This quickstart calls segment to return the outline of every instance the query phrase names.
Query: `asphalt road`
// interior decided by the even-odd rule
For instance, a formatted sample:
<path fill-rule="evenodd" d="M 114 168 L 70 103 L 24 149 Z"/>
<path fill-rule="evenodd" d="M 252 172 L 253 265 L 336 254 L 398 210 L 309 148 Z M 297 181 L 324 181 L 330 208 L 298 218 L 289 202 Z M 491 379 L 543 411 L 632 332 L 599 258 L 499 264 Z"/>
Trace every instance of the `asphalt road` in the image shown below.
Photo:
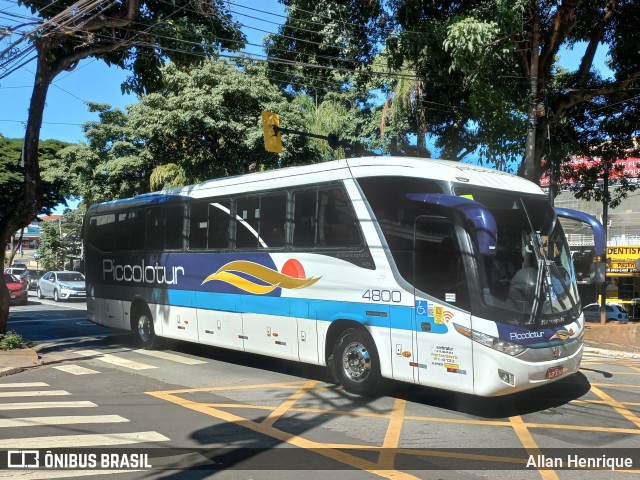
<path fill-rule="evenodd" d="M 47 449 L 52 450 L 49 460 L 68 461 L 66 469 L 21 469 L 21 478 L 57 478 L 105 476 L 118 479 L 157 478 L 288 479 L 309 478 L 540 479 L 638 479 L 640 470 L 640 360 L 585 356 L 581 373 L 542 388 L 509 397 L 487 399 L 401 384 L 391 384 L 385 395 L 377 398 L 354 397 L 327 381 L 325 369 L 175 341 L 161 351 L 141 351 L 131 343 L 129 335 L 108 330 L 84 320 L 84 302 L 57 303 L 32 297 L 26 307 L 12 307 L 8 326 L 33 342 L 45 361 L 41 367 L 0 379 L 0 467 L 7 467 L 9 451 L 38 452 L 43 466 Z M 104 454 L 116 456 L 102 470 L 68 469 L 73 454 L 76 462 L 95 460 L 98 468 Z M 613 471 L 605 466 L 629 458 L 635 471 Z M 16 477 L 16 468 L 0 468 L 0 478 Z M 146 456 L 147 463 L 133 469 L 133 455 Z M 605 468 L 577 468 L 581 462 L 601 463 Z"/>

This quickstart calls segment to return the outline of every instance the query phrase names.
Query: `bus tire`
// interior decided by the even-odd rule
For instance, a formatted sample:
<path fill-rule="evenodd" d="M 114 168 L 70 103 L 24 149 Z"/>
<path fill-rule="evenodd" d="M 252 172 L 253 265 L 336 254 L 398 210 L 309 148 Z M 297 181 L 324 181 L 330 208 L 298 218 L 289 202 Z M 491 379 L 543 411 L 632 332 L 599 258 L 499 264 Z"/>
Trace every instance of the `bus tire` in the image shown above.
<path fill-rule="evenodd" d="M 376 394 L 381 383 L 380 364 L 378 355 L 373 341 L 367 333 L 357 329 L 349 329 L 342 332 L 334 348 L 334 360 L 336 376 L 346 391 L 353 394 L 364 396 L 371 396 Z"/>
<path fill-rule="evenodd" d="M 150 350 L 159 348 L 161 339 L 155 333 L 152 315 L 148 309 L 143 309 L 138 312 L 135 318 L 132 326 L 137 343 L 144 349 Z"/>

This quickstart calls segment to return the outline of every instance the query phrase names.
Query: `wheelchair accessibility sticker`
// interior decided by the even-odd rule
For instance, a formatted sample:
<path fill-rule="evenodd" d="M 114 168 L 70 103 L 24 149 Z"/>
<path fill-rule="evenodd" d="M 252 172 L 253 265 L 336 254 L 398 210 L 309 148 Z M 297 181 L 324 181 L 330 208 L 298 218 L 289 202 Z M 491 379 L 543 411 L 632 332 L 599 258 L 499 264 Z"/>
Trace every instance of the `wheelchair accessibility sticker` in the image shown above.
<path fill-rule="evenodd" d="M 440 334 L 447 333 L 448 329 L 444 320 L 445 316 L 444 307 L 440 306 L 430 306 L 428 300 L 415 300 L 415 313 L 418 324 L 418 330 L 425 332 Z"/>

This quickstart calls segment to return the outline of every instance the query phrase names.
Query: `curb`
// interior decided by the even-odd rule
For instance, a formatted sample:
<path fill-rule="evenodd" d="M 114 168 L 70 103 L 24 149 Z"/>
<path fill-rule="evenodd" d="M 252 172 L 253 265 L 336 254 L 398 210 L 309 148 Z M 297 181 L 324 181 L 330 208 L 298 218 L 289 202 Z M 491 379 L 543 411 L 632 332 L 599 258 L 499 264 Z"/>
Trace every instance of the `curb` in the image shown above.
<path fill-rule="evenodd" d="M 0 374 L 0 378 L 3 377 L 18 373 L 27 369 L 37 367 L 43 365 L 43 360 L 33 348 L 28 347 L 17 350 L 0 351 Z"/>
<path fill-rule="evenodd" d="M 617 358 L 636 359 L 640 359 L 640 352 L 633 352 L 618 350 L 613 350 L 601 348 L 593 347 L 589 347 L 585 346 L 584 351 L 586 353 L 594 354 L 596 355 Z"/>

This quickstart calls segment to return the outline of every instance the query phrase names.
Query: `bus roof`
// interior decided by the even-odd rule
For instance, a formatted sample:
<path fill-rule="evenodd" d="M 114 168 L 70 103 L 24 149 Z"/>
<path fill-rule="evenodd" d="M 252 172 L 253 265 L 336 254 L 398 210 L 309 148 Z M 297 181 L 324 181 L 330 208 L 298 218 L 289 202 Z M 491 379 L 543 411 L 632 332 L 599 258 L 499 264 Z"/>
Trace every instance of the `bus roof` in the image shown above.
<path fill-rule="evenodd" d="M 436 180 L 521 192 L 527 194 L 544 194 L 539 186 L 527 180 L 505 172 L 475 165 L 454 161 L 409 157 L 373 156 L 288 167 L 260 172 L 208 180 L 198 184 L 141 195 L 127 201 L 131 201 L 131 207 L 137 206 L 138 201 L 145 204 L 162 202 L 162 198 L 180 197 L 197 198 L 232 195 L 240 191 L 248 192 L 339 180 L 377 176 L 400 176 L 430 178 Z M 105 202 L 104 207 L 115 202 Z M 118 204 L 126 200 L 119 200 Z"/>

